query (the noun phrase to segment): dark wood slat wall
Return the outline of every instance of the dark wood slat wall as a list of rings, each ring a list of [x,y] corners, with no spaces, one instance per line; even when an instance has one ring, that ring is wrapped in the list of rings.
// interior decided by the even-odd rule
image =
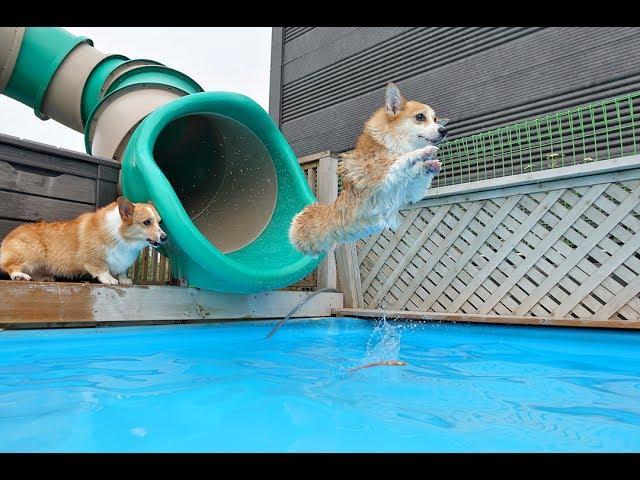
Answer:
[[[287,43],[285,62],[286,64],[283,70],[283,81],[288,85],[300,80],[308,81],[316,78],[315,74],[326,69],[332,69],[334,65],[338,65],[342,62],[348,61],[355,55],[366,52],[371,45],[378,45],[397,37],[403,33],[411,30],[411,27],[399,27],[362,29],[353,27],[348,29],[340,28],[316,28],[314,32],[310,32],[307,36],[326,37],[324,43],[320,37],[316,46],[305,54],[294,57],[291,53],[290,43]],[[341,42],[326,42],[334,33],[340,35]]]
[[[0,134],[0,242],[8,232],[22,223],[43,220],[51,221],[68,219],[111,203],[116,197],[116,187],[119,175],[120,164],[116,161],[94,157],[6,135]]]
[[[298,157],[325,150],[342,151],[352,148],[365,120],[382,102],[383,89],[388,81],[396,81],[407,96],[430,104],[443,116],[450,117],[451,139],[606,98],[640,90],[640,27],[618,27],[422,27],[286,27],[273,35],[279,37],[279,44],[272,47],[279,55],[272,54],[272,90],[270,98],[270,110]]]
[[[91,179],[67,174],[47,169],[0,160],[0,189],[49,197],[76,201],[82,203],[93,204],[95,200],[96,182]]]

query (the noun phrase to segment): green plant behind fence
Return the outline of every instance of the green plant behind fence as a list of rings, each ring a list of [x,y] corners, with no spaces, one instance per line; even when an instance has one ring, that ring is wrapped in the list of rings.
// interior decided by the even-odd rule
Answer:
[[[449,141],[442,144],[438,156],[443,164],[443,169],[435,178],[433,186],[438,187],[537,171],[609,159],[638,153],[636,123],[640,111],[636,111],[640,104],[640,91],[623,96],[573,108],[569,110]]]

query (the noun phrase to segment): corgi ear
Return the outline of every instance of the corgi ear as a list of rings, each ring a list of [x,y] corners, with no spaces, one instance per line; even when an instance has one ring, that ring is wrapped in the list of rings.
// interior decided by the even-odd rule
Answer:
[[[386,110],[388,115],[394,116],[403,109],[406,103],[406,100],[398,88],[394,83],[389,83],[386,88],[385,97],[385,102]]]
[[[135,207],[133,203],[121,196],[122,197],[118,197],[117,201],[120,217],[121,215],[122,220],[130,220],[133,215]]]
[[[155,206],[152,200],[150,200],[146,203],[149,205],[155,208]]]

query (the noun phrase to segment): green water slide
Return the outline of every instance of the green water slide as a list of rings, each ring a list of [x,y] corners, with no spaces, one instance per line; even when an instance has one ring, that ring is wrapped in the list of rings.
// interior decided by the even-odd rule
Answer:
[[[0,92],[32,108],[43,121],[50,118],[84,134],[87,153],[120,161],[122,165],[120,183],[123,195],[135,202],[153,201],[163,220],[163,227],[171,239],[160,250],[171,259],[173,276],[187,285],[224,292],[248,293],[285,287],[303,278],[315,268],[321,259],[300,255],[288,241],[288,230],[292,217],[315,199],[295,156],[284,137],[264,109],[248,97],[230,92],[206,92],[187,75],[152,60],[105,54],[94,48],[90,39],[73,35],[61,28],[37,27],[0,27]]]

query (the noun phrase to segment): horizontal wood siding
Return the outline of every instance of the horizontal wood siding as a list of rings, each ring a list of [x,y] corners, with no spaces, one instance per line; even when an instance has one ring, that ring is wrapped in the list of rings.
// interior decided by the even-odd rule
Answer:
[[[315,28],[290,32],[288,42],[286,26],[279,63],[281,68],[280,96],[273,95],[270,109],[279,111],[279,125],[298,157],[325,150],[340,152],[352,148],[364,122],[373,111],[382,105],[384,87],[388,81],[396,81],[407,96],[431,104],[441,116],[450,117],[451,139],[619,95],[640,90],[640,28],[632,27],[411,27],[353,27]]]

